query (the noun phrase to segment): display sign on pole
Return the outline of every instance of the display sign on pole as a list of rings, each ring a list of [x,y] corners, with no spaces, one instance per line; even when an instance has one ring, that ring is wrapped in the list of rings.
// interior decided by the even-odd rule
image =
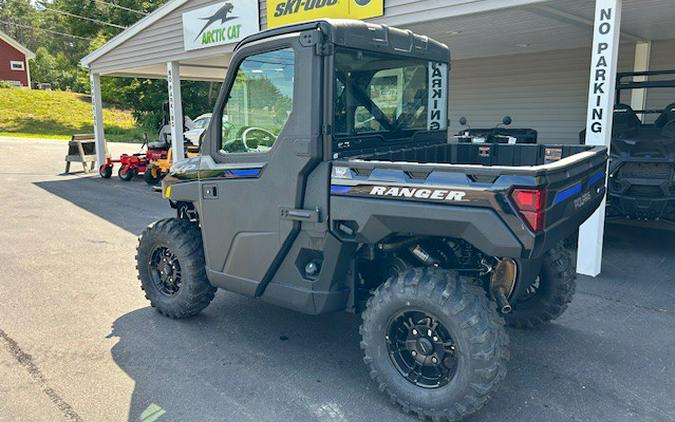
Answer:
[[[595,16],[589,86],[585,143],[589,145],[605,145],[609,149],[611,141],[613,110],[619,44],[622,0],[596,0]],[[584,275],[597,276],[601,270],[602,253],[605,215],[605,200],[598,210],[580,227],[577,257],[577,272]]]
[[[236,43],[246,37],[259,31],[259,18],[258,1],[250,0],[229,0],[183,13],[182,18],[184,42],[184,47],[186,51],[221,45]]]
[[[267,0],[267,24],[268,28],[272,28],[316,19],[327,18],[336,18],[365,19],[383,16],[384,12],[384,0]]]

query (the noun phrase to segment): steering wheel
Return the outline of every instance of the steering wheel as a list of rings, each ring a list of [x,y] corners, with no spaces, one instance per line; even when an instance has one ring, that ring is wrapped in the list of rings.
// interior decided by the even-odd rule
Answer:
[[[276,139],[276,135],[265,129],[257,127],[248,127],[241,133],[241,139],[244,147],[247,152],[267,152],[271,149],[272,145]]]

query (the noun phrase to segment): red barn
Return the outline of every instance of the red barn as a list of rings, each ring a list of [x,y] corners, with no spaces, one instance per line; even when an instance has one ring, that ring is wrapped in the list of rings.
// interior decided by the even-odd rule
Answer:
[[[7,81],[18,86],[30,87],[30,79],[29,60],[34,58],[35,54],[0,30],[0,80]]]

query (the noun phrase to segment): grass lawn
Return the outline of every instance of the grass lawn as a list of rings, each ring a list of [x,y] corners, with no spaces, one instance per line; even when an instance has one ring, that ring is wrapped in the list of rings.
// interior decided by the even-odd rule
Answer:
[[[93,133],[93,113],[89,96],[69,92],[53,91],[43,91],[12,88],[0,88],[0,136],[7,136],[62,139],[70,139],[72,134],[81,133]],[[143,138],[143,132],[137,125],[135,120],[129,111],[104,107],[103,115],[105,136],[108,141],[128,141],[139,140]]]

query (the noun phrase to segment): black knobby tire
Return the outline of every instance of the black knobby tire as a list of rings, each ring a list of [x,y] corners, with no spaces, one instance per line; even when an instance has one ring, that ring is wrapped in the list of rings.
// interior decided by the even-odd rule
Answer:
[[[135,177],[136,173],[135,169],[131,168],[126,168],[126,171],[124,166],[123,166],[119,168],[118,172],[118,176],[121,180],[125,181],[129,181],[133,179]]]
[[[505,376],[507,362],[509,358],[509,340],[504,328],[504,322],[497,312],[495,303],[490,301],[484,290],[467,277],[463,277],[454,271],[431,268],[413,268],[391,278],[377,289],[368,301],[360,331],[362,337],[361,346],[364,352],[364,362],[368,365],[371,376],[381,391],[385,393],[406,412],[413,412],[421,418],[429,417],[436,421],[442,420],[457,421],[479,410],[488,399],[490,394]],[[392,318],[407,310],[422,310],[437,319],[451,337],[455,354],[454,372],[448,381],[435,387],[427,388],[416,385],[401,372],[390,347],[390,329]]]
[[[109,166],[104,166],[101,166],[99,170],[99,173],[101,177],[107,179],[111,178],[113,169]]]
[[[184,220],[169,218],[157,222],[147,228],[140,236],[136,257],[138,276],[146,297],[159,312],[171,318],[177,319],[190,317],[195,315],[208,306],[215,296],[216,288],[210,285],[206,276],[204,256],[201,233],[199,227]],[[154,268],[152,262],[159,251],[166,251],[176,258],[179,274],[173,281],[172,290],[168,292],[166,286],[159,281],[159,271]]]
[[[522,329],[533,328],[543,325],[561,316],[566,310],[574,295],[576,287],[576,275],[569,250],[561,244],[548,251],[544,256],[542,266],[538,277],[531,287],[530,293],[525,293],[513,303],[513,311],[505,316],[506,321],[509,326]]]
[[[158,184],[160,180],[160,177],[158,176],[153,175],[153,173],[152,169],[148,168],[146,168],[146,170],[144,174],[144,179],[146,183],[153,186]]]

